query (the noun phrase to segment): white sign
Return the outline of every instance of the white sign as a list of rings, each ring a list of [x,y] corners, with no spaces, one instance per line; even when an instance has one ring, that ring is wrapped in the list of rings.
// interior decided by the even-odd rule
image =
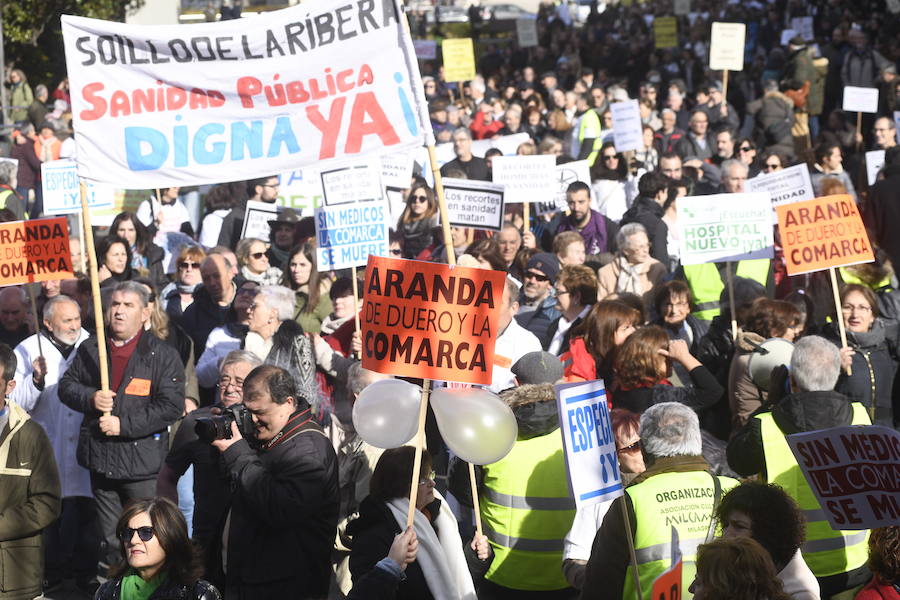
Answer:
[[[687,16],[690,12],[691,4],[690,0],[674,0],[673,7],[673,11],[676,16]]]
[[[742,71],[744,63],[744,53],[746,29],[746,25],[742,23],[733,23],[713,22],[711,33],[710,66],[711,70],[719,70]]]
[[[896,525],[900,520],[900,490],[897,485],[897,466],[900,461],[900,433],[890,428],[881,426],[845,426],[785,436],[801,471],[834,530],[857,530]]]
[[[793,29],[786,29],[781,32],[780,45],[783,46],[788,46],[789,42],[794,36],[798,35],[797,31]]]
[[[446,178],[442,180],[447,204],[448,216],[451,225],[459,227],[470,227],[497,231],[501,231],[504,215],[504,185],[493,183],[461,179]]]
[[[381,182],[384,187],[393,187],[403,189],[410,188],[413,173],[414,155],[408,152],[384,155],[381,158]]]
[[[388,232],[390,228],[390,214],[387,201],[377,201],[316,208],[315,219],[317,246],[317,266],[320,272],[343,269],[366,264],[369,255],[389,256]]]
[[[610,104],[613,122],[613,133],[614,141],[617,152],[623,152],[631,150],[642,150],[644,146],[643,139],[643,125],[641,119],[638,99],[621,102],[614,102]]]
[[[773,258],[773,243],[772,208],[769,193],[735,193],[679,198],[676,207],[680,235],[679,240],[681,263],[687,265],[715,262],[734,262],[751,259]]]
[[[578,508],[614,499],[622,495],[624,490],[618,465],[616,446],[608,411],[606,394],[602,380],[555,386],[559,417],[570,489]]]
[[[274,203],[270,203],[255,201],[247,201],[241,234],[241,238],[255,238],[268,242],[270,237],[270,226],[268,222],[276,217],[278,212],[278,205]]]
[[[431,129],[411,40],[398,17],[403,17],[393,0],[373,0],[351,8],[329,0],[311,0],[284,9],[260,13],[252,18],[176,26],[127,24],[63,15],[62,24],[74,119],[79,175],[88,179],[138,189],[252,179],[263,173],[281,172],[314,164],[400,150],[423,144]]]
[[[328,206],[382,198],[383,194],[381,179],[382,164],[379,158],[375,158],[359,162],[349,166],[320,171],[325,202]]]
[[[866,152],[865,157],[868,183],[869,187],[875,184],[878,174],[884,165],[885,159],[885,150],[876,150],[872,151]]]
[[[801,17],[795,17],[791,19],[791,29],[795,30],[803,39],[805,41],[813,41],[815,37],[813,25],[813,16],[803,16]]]
[[[763,173],[745,182],[745,191],[750,193],[757,192],[766,192],[770,194],[773,212],[775,206],[806,200],[814,199],[815,195],[808,169],[805,163],[769,173]],[[773,213],[773,222],[777,224],[777,217]]]
[[[492,173],[494,183],[506,184],[505,204],[546,201],[554,197],[555,189],[555,163],[556,157],[551,155],[532,155],[528,156],[497,156],[492,159]]]
[[[417,39],[412,41],[416,57],[422,60],[435,60],[437,55],[437,42],[434,40],[423,40]]]
[[[879,90],[875,88],[847,86],[844,89],[843,103],[842,107],[844,111],[851,112],[878,113]]]
[[[316,207],[324,203],[324,194],[322,187],[321,178],[317,170],[310,168],[304,168],[282,173],[279,177],[279,194],[277,202],[280,206],[292,208],[305,215],[311,215]]]
[[[57,160],[41,163],[41,172],[43,199],[43,211],[45,215],[61,215],[81,212],[80,181],[77,175],[77,166],[75,162],[70,160]],[[89,209],[109,208],[113,206],[115,197],[115,190],[109,187],[87,182],[86,187],[86,194]]]
[[[538,44],[538,36],[536,23],[536,19],[530,18],[516,19],[516,28],[518,41],[518,45],[522,48],[537,46]]]
[[[556,175],[555,184],[556,192],[554,201],[543,202],[536,205],[536,214],[540,215],[568,210],[566,191],[570,184],[577,181],[587,184],[591,191],[591,197],[594,198],[593,188],[591,186],[590,168],[586,159],[556,165]],[[592,201],[592,208],[596,208]]]

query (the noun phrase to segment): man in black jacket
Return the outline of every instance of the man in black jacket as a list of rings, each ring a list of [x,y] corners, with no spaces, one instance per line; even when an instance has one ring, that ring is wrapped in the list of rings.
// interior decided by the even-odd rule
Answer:
[[[116,284],[110,297],[108,343],[110,367],[108,389],[101,389],[97,338],[93,337],[81,345],[73,362],[59,383],[59,397],[70,408],[84,414],[77,452],[79,464],[91,471],[91,486],[96,500],[101,533],[101,564],[113,565],[120,556],[115,527],[123,507],[129,500],[155,496],[156,477],[168,449],[168,429],[184,411],[185,385],[184,366],[177,351],[143,328],[150,316],[149,295],[145,286],[130,280]]]
[[[222,465],[232,482],[232,503],[226,517],[220,540],[221,548],[213,555],[222,563],[217,576],[224,579],[226,597],[241,600],[258,600],[287,598],[302,599],[323,598],[327,595],[331,570],[330,558],[337,524],[340,500],[336,456],[330,441],[313,420],[309,403],[296,393],[293,377],[287,370],[271,365],[262,365],[252,370],[244,381],[244,405],[252,415],[254,448],[236,424],[232,422],[231,438],[212,442],[222,454]]]
[[[204,283],[193,292],[194,300],[184,313],[183,326],[193,340],[196,357],[202,355],[210,332],[217,327],[224,325],[237,291],[231,264],[225,257],[219,254],[211,254],[204,259],[201,268],[201,276]]]
[[[630,223],[640,223],[645,227],[651,244],[651,256],[665,265],[670,265],[669,252],[667,247],[668,227],[662,218],[665,212],[663,208],[668,196],[669,178],[657,171],[653,171],[642,176],[638,184],[639,196],[624,215],[620,223],[620,227]]]

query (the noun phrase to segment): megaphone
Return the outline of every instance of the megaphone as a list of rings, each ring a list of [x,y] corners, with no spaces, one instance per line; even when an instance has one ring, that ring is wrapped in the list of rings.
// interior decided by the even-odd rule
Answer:
[[[792,343],[782,338],[770,338],[758,345],[751,354],[748,365],[748,370],[750,377],[756,386],[765,391],[769,390],[770,377],[773,369],[782,365],[789,366],[794,347]]]

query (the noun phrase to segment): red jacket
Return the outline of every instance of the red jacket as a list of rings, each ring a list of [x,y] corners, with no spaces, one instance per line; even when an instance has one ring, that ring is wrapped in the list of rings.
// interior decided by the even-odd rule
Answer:
[[[882,583],[876,575],[868,584],[861,589],[859,593],[855,596],[855,600],[900,600],[900,594],[894,585]]]
[[[484,124],[484,111],[477,111],[474,116],[470,128],[473,139],[478,140],[487,139],[494,136],[504,127],[504,123],[500,120],[494,119],[488,124]]]

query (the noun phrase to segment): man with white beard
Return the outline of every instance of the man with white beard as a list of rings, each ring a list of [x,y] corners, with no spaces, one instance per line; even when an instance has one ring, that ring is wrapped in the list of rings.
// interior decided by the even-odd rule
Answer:
[[[68,296],[58,295],[47,300],[44,306],[42,331],[23,340],[15,349],[17,357],[16,386],[11,395],[12,399],[29,413],[45,430],[53,447],[62,487],[62,513],[56,522],[45,529],[45,591],[59,584],[66,577],[74,577],[79,588],[91,593],[96,585],[95,579],[99,541],[94,530],[96,517],[88,470],[78,464],[76,454],[82,415],[61,403],[58,394],[58,381],[74,359],[78,346],[90,336],[81,326],[81,317],[78,303]]]

